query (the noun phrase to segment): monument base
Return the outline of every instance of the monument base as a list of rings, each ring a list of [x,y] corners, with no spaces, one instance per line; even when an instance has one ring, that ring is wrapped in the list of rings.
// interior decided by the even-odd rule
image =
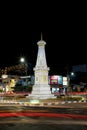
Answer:
[[[57,97],[55,96],[51,93],[50,86],[48,85],[34,85],[33,88],[32,93],[27,96],[27,98],[32,99],[52,99]]]

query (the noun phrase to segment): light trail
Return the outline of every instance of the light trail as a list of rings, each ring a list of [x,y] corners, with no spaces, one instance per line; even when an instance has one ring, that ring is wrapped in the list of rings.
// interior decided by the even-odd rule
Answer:
[[[38,112],[34,113],[30,113],[24,112],[26,113],[21,112],[13,113],[8,112],[6,113],[0,113],[0,117],[16,117],[23,116],[36,117],[53,117],[62,118],[75,119],[80,119],[87,120],[87,115],[73,114],[60,114],[56,113],[58,114],[52,113],[36,113]]]

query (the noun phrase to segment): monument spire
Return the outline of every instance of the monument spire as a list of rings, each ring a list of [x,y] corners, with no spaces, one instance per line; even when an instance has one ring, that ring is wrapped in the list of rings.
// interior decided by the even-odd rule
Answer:
[[[47,67],[46,58],[45,51],[45,47],[46,43],[47,42],[43,41],[42,34],[41,32],[41,40],[37,42],[38,48],[37,58],[35,68],[34,66],[35,81],[34,86],[33,86],[31,94],[29,94],[29,98],[34,99],[43,99],[54,98],[56,97],[52,94],[51,93],[50,85],[48,83],[49,79],[48,81],[48,75],[49,67]]]
[[[41,42],[43,40],[43,36],[41,31]]]

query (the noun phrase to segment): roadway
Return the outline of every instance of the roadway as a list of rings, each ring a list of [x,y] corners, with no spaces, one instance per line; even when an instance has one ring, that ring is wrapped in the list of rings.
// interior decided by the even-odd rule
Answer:
[[[70,103],[62,104],[54,106],[42,106],[44,107],[36,106],[25,106],[21,105],[7,104],[0,104],[0,130],[26,130],[24,129],[29,130],[27,129],[34,130],[44,130],[48,129],[53,130],[59,129],[64,130],[77,130],[81,129],[82,130],[86,130],[87,128],[87,103],[83,103],[83,102],[81,103]]]

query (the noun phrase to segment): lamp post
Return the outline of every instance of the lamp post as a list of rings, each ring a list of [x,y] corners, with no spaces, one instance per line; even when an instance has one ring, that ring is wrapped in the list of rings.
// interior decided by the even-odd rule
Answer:
[[[67,86],[70,92],[71,90],[72,92],[72,87],[71,86],[72,80],[75,76],[74,72],[72,72],[69,74],[68,72],[67,77],[67,82],[68,80]]]
[[[20,58],[20,62],[23,63],[25,62],[25,58],[21,57],[23,58]]]
[[[25,72],[26,76],[27,76],[28,66],[27,62],[26,62],[25,58],[21,57],[23,58],[20,58],[20,62],[24,64],[25,68]],[[26,78],[26,85],[28,85],[27,77]]]
[[[25,71],[27,77],[28,66],[26,60],[25,62],[25,58],[21,57],[23,58],[20,58],[20,62],[24,64],[25,66]]]

